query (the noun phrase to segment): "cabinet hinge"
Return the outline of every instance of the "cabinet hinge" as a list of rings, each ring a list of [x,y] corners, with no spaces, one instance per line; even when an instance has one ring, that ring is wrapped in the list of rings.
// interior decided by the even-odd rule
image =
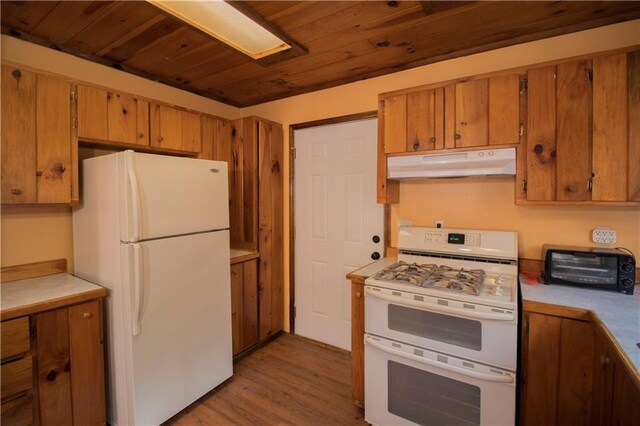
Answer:
[[[291,147],[290,150],[291,148],[292,157],[295,161],[296,157],[297,152],[296,147]]]
[[[519,94],[522,95],[523,95],[527,92],[528,88],[528,81],[527,77],[525,77],[520,80]]]
[[[523,322],[523,329],[525,333],[528,333],[529,329],[529,323],[528,319],[525,318]]]
[[[524,125],[525,124],[521,123],[519,125],[519,135],[521,138],[524,134]]]
[[[78,98],[77,93],[76,91],[72,90],[70,94],[70,97],[71,103],[77,103]]]
[[[527,182],[528,181],[524,180],[522,182],[522,190],[525,194],[527,191]]]
[[[590,193],[592,191],[593,187],[593,180],[594,179],[590,178],[589,177],[587,185],[587,189]]]
[[[35,338],[37,334],[37,330],[35,325],[35,321],[30,321],[29,326],[29,333],[32,338]]]
[[[73,129],[77,129],[78,127],[78,121],[76,117],[73,117],[72,124]]]
[[[587,77],[589,81],[589,82],[593,82],[593,70],[591,69],[587,69]]]

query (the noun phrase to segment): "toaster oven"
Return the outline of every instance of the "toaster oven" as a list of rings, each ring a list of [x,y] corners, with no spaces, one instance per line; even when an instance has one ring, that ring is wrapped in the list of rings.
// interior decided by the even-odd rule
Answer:
[[[559,246],[543,245],[543,251],[544,267],[543,276],[545,284],[562,284],[614,290],[633,295],[635,279],[635,260],[632,254],[619,249]]]

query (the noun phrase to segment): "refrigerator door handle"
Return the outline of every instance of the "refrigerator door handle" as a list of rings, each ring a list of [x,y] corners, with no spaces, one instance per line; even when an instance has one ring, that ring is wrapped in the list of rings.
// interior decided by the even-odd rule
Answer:
[[[129,210],[132,225],[130,238],[129,241],[137,242],[140,237],[140,208],[139,191],[137,178],[134,161],[134,151],[127,151],[127,157],[126,157],[128,181],[131,194],[131,200],[132,204]]]
[[[134,272],[134,309],[132,333],[135,337],[141,334],[141,315],[143,295],[142,296],[143,288],[143,265],[141,251],[141,245],[134,243],[130,245],[133,247],[134,264],[133,262]]]

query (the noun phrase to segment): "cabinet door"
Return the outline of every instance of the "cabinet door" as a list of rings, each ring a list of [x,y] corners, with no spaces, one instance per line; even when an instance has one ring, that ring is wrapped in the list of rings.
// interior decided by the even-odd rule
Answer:
[[[229,193],[230,199],[230,233],[232,241],[250,243],[255,247],[257,243],[257,196],[258,181],[257,168],[257,146],[255,138],[255,120],[239,120],[233,123],[233,129],[231,133],[231,143],[229,151],[230,161]],[[224,140],[229,133],[219,126],[224,133],[220,135],[219,139]]]
[[[555,200],[556,177],[556,74],[555,67],[551,66],[529,70],[527,75],[528,85],[527,125],[526,164],[527,183],[526,196],[527,200],[544,201]]]
[[[628,192],[627,184],[628,178],[628,167],[638,167],[638,163],[634,164],[626,162],[628,146],[628,117],[627,54],[619,54],[611,56],[600,57],[593,59],[593,153],[592,162],[593,180],[592,201],[626,201]],[[635,118],[640,121],[640,116]]]
[[[441,88],[411,93],[407,95],[407,130],[406,151],[419,151],[444,149],[444,89]]]
[[[628,141],[629,145],[628,150],[628,201],[640,201],[640,167],[636,167],[640,162],[640,118],[640,78],[640,51],[629,53],[627,58],[628,66],[628,105],[629,109],[628,114]]]
[[[466,147],[483,146],[488,145],[488,80],[482,79],[455,84],[455,148]]]
[[[232,327],[232,351],[234,356],[242,351],[243,335],[243,329],[242,327],[244,310],[243,295],[243,266],[241,262],[237,264],[231,265],[231,277],[230,281],[231,289],[231,313],[232,317],[231,321]]]
[[[36,184],[36,77],[34,73],[22,70],[14,67],[2,66],[1,92],[2,92],[1,156],[1,204],[26,204],[35,203],[37,199]]]
[[[200,152],[201,148],[201,133],[200,116],[199,114],[187,111],[180,111],[181,115],[181,129],[182,133],[181,137],[182,141],[182,145],[180,149],[191,152]]]
[[[55,77],[38,75],[37,80],[36,104],[37,198],[37,203],[69,203],[71,198],[71,113],[70,92],[71,87],[69,82]]]
[[[406,152],[407,130],[407,95],[398,95],[392,97],[386,98],[383,105],[384,111],[384,150],[385,154]]]
[[[109,140],[108,133],[108,113],[107,108],[109,93],[105,90],[90,86],[78,85],[77,89],[78,93],[78,118],[78,137],[81,139],[88,139],[104,141]]]
[[[284,245],[283,234],[283,168],[282,164],[283,146],[282,125],[258,120],[258,145],[259,199],[258,203],[259,221],[259,244],[260,260],[259,285],[260,341],[283,329],[284,304],[283,287],[283,249]]]
[[[352,281],[351,290],[351,327],[352,331],[351,342],[351,373],[352,399],[356,405],[363,406],[364,402],[364,335],[365,329],[364,292],[364,284]]]
[[[613,363],[613,378],[610,421],[608,424],[619,426],[636,425],[640,424],[640,389],[636,384],[631,376],[631,374],[623,364],[617,357],[612,359]]]
[[[153,147],[177,150],[182,150],[182,140],[181,111],[166,105],[153,104],[150,119],[151,136],[150,145]]]
[[[520,109],[519,76],[516,74],[510,74],[494,77],[489,79],[489,116],[488,120],[489,126],[489,145],[518,144],[520,139]]]
[[[245,349],[258,342],[259,338],[258,333],[258,260],[253,260],[242,263],[243,271],[243,298],[242,343],[242,348]]]
[[[40,422],[42,426],[53,425],[69,425],[73,424],[71,396],[71,365],[69,339],[68,309],[64,308],[36,315],[37,343],[37,361],[38,367],[37,376],[39,400]]]
[[[74,425],[102,425],[106,423],[104,376],[104,363],[103,332],[101,323],[102,313],[100,300],[72,306],[68,308],[69,336],[69,341],[71,364],[71,391]]]
[[[108,140],[116,142],[146,146],[149,146],[149,105],[147,101],[141,100],[129,95],[109,92],[107,97],[108,121]]]
[[[589,182],[591,178],[591,104],[590,61],[584,60],[557,65],[556,69],[557,77],[556,105],[557,111],[556,131],[557,143],[556,174],[556,199],[563,201],[585,201],[589,199]]]

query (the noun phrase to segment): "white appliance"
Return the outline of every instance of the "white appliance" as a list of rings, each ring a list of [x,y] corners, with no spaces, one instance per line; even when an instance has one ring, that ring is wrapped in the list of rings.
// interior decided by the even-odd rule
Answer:
[[[436,154],[420,154],[404,156],[393,156],[387,158],[387,166],[388,178],[393,179],[436,178],[476,176],[514,176],[516,169],[516,157],[515,148],[502,148],[496,149],[453,152]]]
[[[512,232],[407,227],[400,228],[398,242],[398,262],[370,277],[365,282],[365,419],[374,425],[429,424],[510,425],[515,423],[518,312],[517,303],[517,233]]]
[[[138,153],[124,152],[83,160],[82,205],[73,211],[74,257],[75,275],[109,289],[106,305],[106,329],[108,357],[109,423],[117,425],[156,425],[168,419],[232,375],[228,194],[227,163]]]

